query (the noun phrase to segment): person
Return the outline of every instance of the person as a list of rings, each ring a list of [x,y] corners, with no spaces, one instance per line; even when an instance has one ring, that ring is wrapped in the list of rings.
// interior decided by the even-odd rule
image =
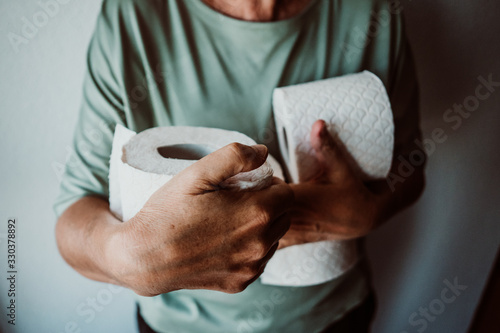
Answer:
[[[415,143],[419,137],[418,88],[411,52],[405,35],[401,4],[394,1],[376,0],[104,0],[89,48],[82,104],[74,136],[73,153],[67,162],[60,193],[54,207],[57,216],[56,237],[60,253],[70,266],[88,278],[129,288],[137,294],[139,328],[146,332],[368,332],[375,305],[365,258],[344,274],[329,282],[307,287],[281,287],[262,284],[258,278],[277,248],[329,239],[361,239],[401,210],[417,200],[424,185],[423,158]],[[273,88],[355,73],[367,69],[381,78],[391,99],[395,125],[395,149],[391,173],[387,180],[365,183],[351,170],[343,152],[325,129],[325,123],[319,119],[311,129],[311,143],[323,168],[314,181],[297,184],[288,184],[276,178],[268,189],[252,192],[230,192],[217,189],[217,184],[232,175],[259,167],[269,153],[279,157],[272,115],[271,96]],[[181,125],[212,127],[241,131],[264,145],[247,146],[231,144],[204,157],[180,173],[156,192],[137,215],[123,223],[110,212],[108,201],[108,172],[113,133],[116,123],[138,132],[152,127]],[[407,173],[408,165],[410,153],[421,158]]]

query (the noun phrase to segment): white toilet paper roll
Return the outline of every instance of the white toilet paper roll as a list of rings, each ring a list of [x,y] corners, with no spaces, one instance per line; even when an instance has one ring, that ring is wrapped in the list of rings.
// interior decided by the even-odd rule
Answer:
[[[275,89],[273,93],[273,106],[279,144],[289,178],[296,183],[312,179],[318,172],[320,167],[310,143],[310,133],[313,123],[319,119],[325,120],[328,130],[343,143],[351,158],[351,164],[365,180],[386,177],[390,169],[393,154],[394,130],[393,118],[389,100],[384,86],[380,79],[370,72],[365,71],[361,73]],[[271,285],[304,286],[323,283],[339,276],[354,266],[359,258],[357,243],[354,239],[346,241],[325,241],[293,246],[277,251],[268,264],[262,277],[262,283]]]
[[[329,131],[340,139],[351,156],[353,167],[360,172],[365,180],[369,179],[386,178],[391,167],[394,141],[394,130],[393,117],[388,95],[383,84],[379,78],[368,71],[360,73],[275,89],[273,95],[273,106],[280,149],[286,164],[286,168],[290,177],[293,182],[304,182],[314,177],[318,171],[319,167],[309,140],[310,131],[314,122],[319,119],[325,120]]]
[[[116,125],[111,157],[109,178],[110,186],[110,209],[119,218],[125,222],[137,214],[154,192],[167,182],[178,173],[204,156],[232,142],[237,142],[247,145],[255,145],[254,141],[245,135],[237,132],[211,128],[195,127],[161,127],[149,129],[137,134],[120,125]],[[274,168],[278,176],[282,176],[281,170],[277,162],[270,155],[267,161],[260,167],[249,172],[244,172],[230,178],[218,185],[223,188],[233,190],[258,190],[271,185]]]

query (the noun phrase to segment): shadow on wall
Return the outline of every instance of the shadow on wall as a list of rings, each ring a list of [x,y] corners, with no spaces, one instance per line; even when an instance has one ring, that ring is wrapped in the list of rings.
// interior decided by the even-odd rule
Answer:
[[[433,130],[442,129],[446,139],[428,145],[429,162],[426,170],[428,185],[420,203],[394,218],[368,239],[368,249],[374,272],[374,284],[380,298],[374,332],[437,332],[444,328],[451,332],[465,332],[470,321],[495,254],[495,234],[498,242],[499,229],[496,223],[499,213],[493,202],[498,200],[497,185],[500,181],[493,164],[498,162],[494,137],[500,130],[497,110],[500,97],[500,41],[497,36],[500,26],[494,13],[500,13],[500,3],[486,0],[460,3],[449,0],[432,1],[428,0],[414,1],[401,1],[407,24],[407,31],[414,53],[421,90],[421,123],[424,139],[432,138]],[[439,301],[439,292],[446,287],[445,280],[452,284],[456,275],[459,287],[466,283],[469,287],[466,293],[455,290],[460,296],[460,301],[451,305]],[[408,319],[414,311],[431,304],[444,305],[439,315],[424,323],[411,325]]]

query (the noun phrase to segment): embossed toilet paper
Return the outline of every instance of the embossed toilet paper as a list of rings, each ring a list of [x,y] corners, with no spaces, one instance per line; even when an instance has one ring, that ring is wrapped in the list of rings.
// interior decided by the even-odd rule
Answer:
[[[159,127],[146,130],[138,134],[120,125],[116,126],[110,162],[109,180],[110,184],[110,209],[119,218],[125,222],[137,214],[154,192],[167,182],[178,173],[204,156],[232,142],[237,142],[247,145],[255,145],[254,141],[242,133],[220,129],[197,127]],[[259,168],[233,176],[220,184],[221,188],[233,190],[257,190],[267,187],[272,183],[273,173],[273,167],[281,174],[278,163],[269,156],[268,160]]]
[[[273,107],[280,150],[286,165],[283,166],[292,182],[305,182],[315,177],[320,167],[310,143],[310,133],[313,123],[319,119],[325,120],[328,129],[332,135],[341,141],[349,154],[351,164],[364,180],[385,178],[391,168],[394,140],[394,127],[391,106],[384,86],[380,79],[370,72],[365,72],[275,89],[273,93]],[[354,266],[359,258],[357,240],[345,241],[324,241],[292,246],[277,251],[268,263],[262,277],[262,283],[271,285],[304,286],[323,283],[339,276]]]

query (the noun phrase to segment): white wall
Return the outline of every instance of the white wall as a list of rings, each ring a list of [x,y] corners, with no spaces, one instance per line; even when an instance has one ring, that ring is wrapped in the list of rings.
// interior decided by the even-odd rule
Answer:
[[[369,239],[369,249],[375,273],[374,280],[379,296],[379,313],[374,332],[416,332],[423,324],[412,327],[408,321],[413,312],[432,303],[437,306],[445,278],[452,282],[455,277],[468,288],[432,322],[428,322],[425,332],[465,332],[477,302],[500,239],[500,210],[498,206],[500,177],[496,171],[500,161],[496,141],[500,127],[500,88],[481,103],[478,109],[454,131],[442,118],[446,109],[474,94],[479,74],[486,78],[491,72],[495,81],[500,81],[498,25],[493,14],[500,12],[500,4],[485,0],[459,4],[450,0],[402,2],[408,21],[409,36],[414,46],[422,88],[422,108],[424,133],[427,138],[435,127],[443,128],[449,137],[444,143],[438,144],[429,161],[427,190],[419,204],[390,222]],[[16,326],[7,325],[4,310],[0,311],[0,326],[4,332],[59,332],[72,331],[71,324],[86,332],[135,332],[133,305],[129,291],[111,292],[106,285],[86,280],[68,267],[57,253],[53,231],[55,222],[51,207],[58,190],[58,172],[65,160],[81,97],[81,86],[86,48],[100,4],[99,0],[86,1],[60,0],[59,11],[15,50],[9,41],[9,31],[22,36],[23,16],[33,23],[33,16],[41,11],[37,0],[0,0],[0,138],[0,176],[0,303],[2,310],[7,306],[6,261],[6,226],[8,218],[17,217],[17,237],[18,293]],[[109,303],[93,311],[87,303],[92,297]]]
[[[0,240],[0,326],[5,332],[42,333],[66,332],[66,325],[70,323],[67,332],[78,332],[71,329],[72,321],[84,332],[135,332],[133,306],[127,291],[113,294],[104,290],[106,285],[88,280],[80,276],[65,264],[57,251],[54,234],[55,220],[51,207],[57,193],[59,183],[58,172],[65,161],[81,98],[81,89],[87,46],[100,5],[100,1],[71,1],[59,6],[59,11],[25,44],[21,44],[17,53],[12,47],[8,38],[8,32],[21,33],[24,17],[33,22],[32,16],[41,11],[37,0],[25,1],[0,0],[0,110],[1,114],[0,129],[1,145],[0,184],[0,234],[5,234],[8,217],[16,217],[18,221],[18,280],[17,317],[16,326],[7,325],[4,313],[7,300],[6,289],[6,258],[5,237]],[[114,299],[98,311],[86,305],[89,298],[99,298],[106,303],[110,294]],[[93,310],[96,317],[90,317]],[[84,313],[80,316],[77,309]]]
[[[500,26],[497,18],[500,11],[500,2],[482,0],[473,2],[445,0],[402,1],[408,25],[408,33],[414,49],[421,84],[422,124],[425,138],[429,139],[436,128],[442,128],[447,136],[446,142],[436,144],[435,151],[431,154],[427,168],[427,188],[418,205],[389,222],[369,239],[369,250],[375,275],[374,282],[379,295],[379,311],[373,332],[466,332],[500,242],[500,175],[497,170],[500,165],[500,154],[498,142],[500,130],[500,86],[496,88],[460,126],[456,122],[448,123],[443,119],[446,110],[465,101],[472,104],[479,76],[486,78],[491,74],[494,81],[500,82]],[[445,278],[452,282],[455,276],[459,284],[468,286],[455,300],[441,309],[440,302]],[[438,314],[425,319],[419,312],[419,307],[428,308],[430,304]],[[410,318],[415,311],[414,323],[410,324]]]

